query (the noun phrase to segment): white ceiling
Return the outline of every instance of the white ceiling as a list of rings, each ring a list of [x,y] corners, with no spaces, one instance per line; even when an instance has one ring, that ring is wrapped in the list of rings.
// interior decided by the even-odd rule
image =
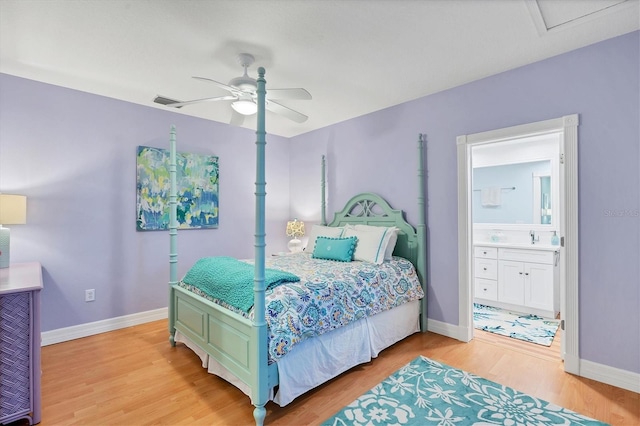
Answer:
[[[253,54],[257,60],[248,73],[255,78],[258,65],[266,68],[267,88],[304,87],[312,94],[314,100],[292,100],[280,102],[310,117],[302,125],[268,112],[267,133],[290,137],[492,75],[639,29],[640,25],[640,0],[278,0],[0,0],[0,72],[168,110],[152,101],[159,94],[182,101],[228,94],[218,86],[190,78],[198,75],[225,83],[243,73],[235,58],[241,51]],[[232,118],[229,101],[185,106],[177,112],[227,123]],[[255,119],[246,121],[245,127],[255,127]]]

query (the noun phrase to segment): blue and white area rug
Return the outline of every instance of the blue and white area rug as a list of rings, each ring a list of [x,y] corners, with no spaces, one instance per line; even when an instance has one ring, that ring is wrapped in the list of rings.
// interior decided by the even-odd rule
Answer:
[[[391,425],[440,425],[444,426],[461,425],[503,425],[508,426],[527,425],[606,425],[606,424],[553,404],[469,373],[437,362],[425,357],[419,356],[372,389],[348,405],[333,417],[324,422],[322,426]]]
[[[531,314],[526,314],[514,312],[495,307],[478,304],[474,304],[474,328],[502,335],[513,338],[546,346],[550,346],[558,329],[561,320],[550,319]]]

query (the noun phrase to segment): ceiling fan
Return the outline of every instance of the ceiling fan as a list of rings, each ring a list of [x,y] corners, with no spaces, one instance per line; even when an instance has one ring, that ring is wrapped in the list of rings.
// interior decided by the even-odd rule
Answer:
[[[247,75],[247,68],[254,63],[255,59],[250,53],[240,53],[237,58],[244,71],[242,76],[234,78],[227,84],[221,83],[212,79],[194,76],[195,79],[212,83],[229,92],[230,95],[185,101],[180,101],[162,96],[157,96],[153,102],[176,108],[203,102],[226,101],[233,100],[231,106],[233,110],[231,124],[239,125],[243,123],[245,117],[257,112],[256,95],[257,86],[256,79]],[[309,118],[301,113],[274,101],[282,99],[307,100],[312,99],[311,94],[303,88],[289,88],[285,89],[267,89],[265,108],[268,110],[299,123],[305,122]]]

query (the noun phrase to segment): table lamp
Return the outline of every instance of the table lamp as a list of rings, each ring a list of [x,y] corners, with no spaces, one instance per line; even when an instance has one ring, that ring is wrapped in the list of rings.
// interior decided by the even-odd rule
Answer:
[[[304,222],[295,219],[292,221],[288,221],[286,229],[286,235],[293,238],[289,241],[288,246],[289,250],[294,253],[302,251],[302,243],[299,237],[303,236],[305,232],[304,226]]]
[[[10,259],[10,230],[2,225],[26,224],[26,196],[20,195],[0,194],[0,268],[5,268],[9,267]]]

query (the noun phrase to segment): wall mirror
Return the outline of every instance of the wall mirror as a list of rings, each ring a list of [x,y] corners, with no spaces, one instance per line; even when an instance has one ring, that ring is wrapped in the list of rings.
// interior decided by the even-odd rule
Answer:
[[[505,141],[472,147],[472,191],[470,199],[472,208],[472,219],[474,224],[493,226],[497,224],[511,226],[528,226],[535,225],[551,227],[555,222],[554,209],[558,201],[558,136],[553,134]]]
[[[551,202],[551,160],[529,162],[473,168],[473,193],[472,198],[474,223],[509,224],[551,224],[552,207]]]

